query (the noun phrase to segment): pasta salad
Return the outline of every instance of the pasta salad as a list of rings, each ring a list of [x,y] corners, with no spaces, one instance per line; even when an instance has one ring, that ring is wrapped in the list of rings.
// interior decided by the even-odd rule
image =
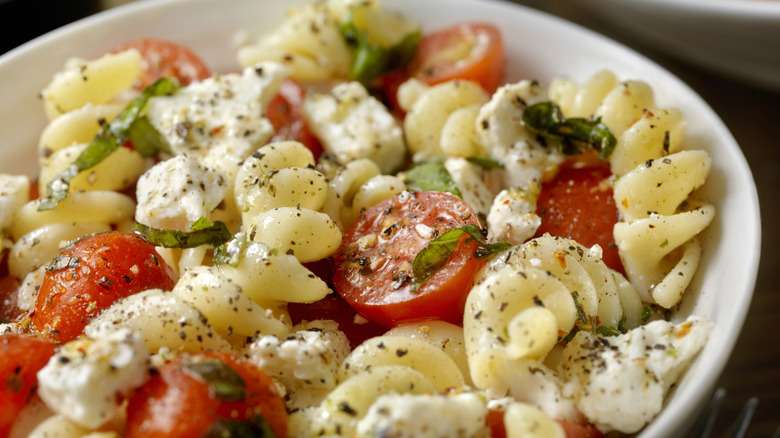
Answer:
[[[71,58],[40,93],[48,124],[40,135],[37,177],[0,175],[5,276],[0,289],[0,436],[67,437],[201,436],[520,437],[629,435],[642,430],[661,410],[666,396],[707,341],[713,323],[697,315],[675,324],[665,317],[680,301],[698,268],[703,248],[698,236],[713,221],[715,207],[696,196],[712,168],[707,151],[686,149],[684,113],[657,105],[651,85],[603,69],[582,83],[566,78],[504,78],[506,56],[500,31],[491,23],[467,22],[430,30],[374,1],[326,0],[295,7],[277,28],[238,47],[235,72],[212,72],[195,52],[172,41],[141,37],[95,59]]]

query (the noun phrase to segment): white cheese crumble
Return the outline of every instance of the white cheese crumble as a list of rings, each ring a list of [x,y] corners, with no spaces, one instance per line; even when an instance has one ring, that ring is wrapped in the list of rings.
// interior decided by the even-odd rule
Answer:
[[[387,438],[445,438],[466,437],[473,438],[490,436],[486,423],[487,408],[484,399],[476,393],[462,393],[454,395],[430,394],[403,394],[391,393],[380,396],[373,403],[364,417],[357,422],[357,437],[370,437],[381,436]]]
[[[0,174],[0,231],[2,231],[2,236],[4,240],[10,229],[13,222],[13,214],[24,204],[29,201],[30,181],[27,176],[20,176]],[[10,246],[8,243],[3,246]]]
[[[304,117],[315,134],[321,140],[326,151],[336,156],[337,160],[344,164],[360,158],[368,158],[375,162],[386,175],[400,168],[405,155],[405,147],[402,129],[394,117],[382,103],[370,95],[363,85],[357,82],[349,82],[336,85],[332,90],[332,94],[310,94],[304,99],[303,108]]]
[[[619,336],[602,338],[587,332],[579,332],[564,350],[560,372],[565,384],[563,388],[564,394],[576,400],[578,409],[602,432],[619,431],[625,433],[635,433],[647,424],[661,411],[665,393],[676,381],[705,344],[712,329],[712,323],[699,317],[691,316],[683,323],[678,325],[662,320],[654,321]]]
[[[144,383],[148,377],[148,365],[149,353],[141,337],[127,329],[119,329],[99,338],[91,338],[83,336],[76,340],[63,345],[60,349],[38,373],[39,395],[50,409],[85,427],[94,429],[99,427],[115,417],[119,411],[118,395],[127,395],[130,391]]]
[[[518,245],[533,237],[541,223],[541,219],[536,213],[537,191],[514,188],[501,191],[493,201],[487,216],[488,242],[505,241],[513,245]],[[538,188],[537,183],[530,186]]]
[[[209,217],[211,213],[223,199],[228,189],[228,182],[223,174],[216,170],[202,165],[187,155],[179,155],[154,165],[138,179],[136,193],[138,202],[135,215],[137,221],[150,227],[188,231],[191,225],[201,217]]]
[[[285,387],[290,398],[296,391],[329,390],[336,386],[339,367],[351,350],[349,342],[345,334],[339,330],[337,322],[329,320],[317,320],[299,326],[296,331],[283,339],[270,335],[260,336],[248,348],[249,356],[252,361]]]
[[[482,107],[476,121],[476,128],[485,149],[490,157],[503,163],[505,170],[505,183],[507,187],[529,188],[532,183],[540,181],[544,173],[558,165],[566,157],[558,151],[549,151],[535,141],[535,135],[526,129],[522,121],[522,116],[526,107],[534,103],[547,99],[546,95],[536,82],[525,80],[517,83],[504,85],[498,89],[489,102]]]
[[[498,173],[481,167],[468,161],[466,158],[455,158],[451,157],[446,159],[444,163],[445,168],[452,178],[455,184],[461,192],[464,201],[470,205],[477,213],[486,216],[490,209],[495,195],[498,190],[499,180]]]

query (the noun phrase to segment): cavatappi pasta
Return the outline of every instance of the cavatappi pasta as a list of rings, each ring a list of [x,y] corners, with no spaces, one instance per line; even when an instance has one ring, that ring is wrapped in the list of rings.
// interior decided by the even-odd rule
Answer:
[[[46,271],[62,246],[82,236],[112,229],[131,232],[135,224],[187,233],[200,218],[224,223],[233,237],[222,249],[206,244],[188,248],[158,247],[158,253],[176,272],[173,291],[153,288],[119,300],[89,322],[78,342],[103,343],[144,359],[119,366],[134,378],[111,382],[113,391],[127,394],[141,386],[150,371],[180,354],[220,350],[246,357],[275,380],[289,410],[288,433],[297,436],[490,436],[488,413],[499,410],[508,437],[564,437],[561,421],[591,425],[603,432],[636,433],[661,412],[664,396],[706,342],[712,323],[694,316],[678,326],[662,319],[663,311],[678,305],[698,268],[703,248],[698,235],[711,223],[716,209],[694,195],[710,175],[711,159],[705,151],[686,149],[684,113],[657,105],[650,84],[602,70],[581,83],[565,78],[516,78],[490,93],[476,82],[458,78],[431,85],[412,77],[397,89],[403,120],[358,81],[348,79],[356,55],[340,29],[349,20],[366,20],[375,39],[397,43],[389,23],[416,30],[413,18],[401,18],[375,1],[357,2],[330,0],[296,8],[274,29],[237,50],[240,72],[217,74],[167,95],[151,97],[142,111],[171,148],[151,158],[124,146],[69,181],[68,195],[51,210],[40,209],[42,198],[30,199],[30,184],[38,184],[43,197],[101,129],[140,93],[133,85],[141,71],[142,54],[134,48],[90,61],[70,60],[41,93],[49,123],[40,136],[38,176],[0,175],[0,215],[9,273],[22,282],[17,306],[30,312]],[[506,243],[480,267],[466,296],[462,321],[407,321],[353,347],[336,322],[324,317],[292,324],[291,303],[316,303],[334,292],[332,285],[312,272],[312,263],[333,258],[349,229],[376,203],[413,192],[412,165],[435,162],[482,221],[486,244]],[[620,219],[612,231],[626,275],[603,263],[601,246],[586,247],[566,236],[534,236],[542,220],[535,205],[543,183],[553,178],[567,156],[548,146],[523,118],[532,105],[552,101],[566,118],[599,119],[617,140],[607,161],[613,176],[603,182],[611,188]],[[68,384],[69,404],[57,403],[63,390],[43,369],[40,400],[25,407],[10,436],[121,437],[126,417],[121,404],[100,406],[86,389],[95,379]],[[318,157],[300,141],[268,142],[275,130],[264,114],[286,78],[309,87],[301,106],[303,117],[325,151]],[[0,324],[0,333],[26,332],[23,322]],[[367,238],[355,245],[373,245]]]

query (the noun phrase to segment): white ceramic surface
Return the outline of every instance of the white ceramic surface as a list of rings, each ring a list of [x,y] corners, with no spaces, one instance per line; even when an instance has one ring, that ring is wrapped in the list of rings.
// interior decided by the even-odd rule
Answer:
[[[753,0],[581,0],[577,6],[589,9],[618,29],[645,45],[650,46],[688,62],[749,83],[753,85],[780,92],[780,2]]]
[[[712,338],[670,399],[662,414],[641,433],[642,437],[677,436],[708,396],[727,361],[745,318],[757,272],[760,244],[759,207],[754,183],[743,155],[731,134],[710,107],[684,83],[651,61],[615,42],[564,21],[533,10],[506,3],[488,0],[385,0],[386,6],[404,11],[421,20],[425,28],[430,29],[463,20],[485,20],[497,24],[503,31],[509,56],[507,79],[535,78],[546,84],[554,76],[568,76],[581,81],[603,68],[614,70],[621,79],[643,79],[653,86],[658,102],[663,106],[681,108],[688,122],[687,147],[707,150],[713,156],[713,169],[702,195],[717,206],[717,218],[704,234],[705,256],[693,286],[674,316],[678,320],[691,313],[705,315],[717,322]],[[237,33],[254,36],[269,30],[283,15],[290,3],[268,0],[151,0],[127,4],[54,31],[0,57],[0,81],[3,97],[0,101],[0,138],[5,157],[0,163],[0,172],[35,174],[37,141],[45,121],[38,94],[69,56],[96,57],[130,38],[144,36],[169,38],[190,46],[218,73],[238,69],[234,48]]]

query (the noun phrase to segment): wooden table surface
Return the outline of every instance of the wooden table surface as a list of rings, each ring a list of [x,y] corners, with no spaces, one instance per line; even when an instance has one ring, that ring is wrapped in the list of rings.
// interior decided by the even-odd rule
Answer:
[[[728,392],[712,437],[722,437],[747,400],[754,396],[759,397],[760,403],[746,437],[770,437],[780,426],[780,339],[776,322],[780,321],[780,281],[771,277],[771,272],[780,273],[780,256],[772,252],[772,248],[780,248],[780,195],[778,191],[780,178],[780,94],[747,85],[679,61],[651,49],[613,30],[607,24],[577,8],[572,0],[513,0],[514,2],[555,14],[613,38],[649,57],[675,74],[687,83],[711,105],[728,127],[741,147],[753,172],[759,195],[762,223],[762,254],[754,296],[744,327],[731,357],[717,384]],[[4,37],[8,49],[36,34],[20,35],[15,37],[23,37],[21,42]],[[95,0],[77,0],[77,4],[83,3],[94,7]],[[41,32],[49,29],[35,29],[31,32]],[[66,21],[72,17],[61,17]]]
[[[780,281],[772,278],[772,272],[780,274],[780,256],[772,252],[772,248],[780,248],[780,112],[780,94],[752,86],[677,60],[649,48],[637,40],[618,31],[602,20],[578,6],[575,0],[512,0],[518,3],[556,15],[589,28],[621,42],[650,58],[681,78],[708,102],[725,123],[743,150],[756,182],[760,203],[762,226],[762,244],[761,259],[754,296],[744,326],[732,355],[717,385],[728,391],[713,432],[713,437],[723,437],[745,402],[753,396],[759,397],[759,405],[746,436],[768,438],[780,427],[780,344],[777,324],[780,320]]]

